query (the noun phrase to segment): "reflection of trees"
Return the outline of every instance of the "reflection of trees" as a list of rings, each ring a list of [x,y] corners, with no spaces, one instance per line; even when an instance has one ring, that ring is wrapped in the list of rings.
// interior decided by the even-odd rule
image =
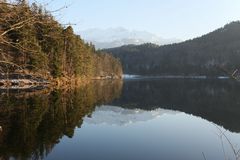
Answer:
[[[7,159],[11,156],[22,159],[29,158],[36,159],[40,159],[49,153],[57,142],[65,135],[69,137],[73,137],[75,127],[81,127],[83,121],[83,117],[91,114],[97,104],[98,105],[110,102],[114,99],[120,96],[122,83],[117,81],[100,81],[98,82],[72,89],[56,90],[53,91],[49,94],[43,94],[32,96],[21,97],[11,96],[2,96],[0,99],[1,104],[0,111],[0,124],[4,130],[0,134],[0,154],[2,159]]]
[[[240,119],[240,101],[239,97],[240,93],[240,87],[239,82],[228,80],[217,80],[211,79],[207,80],[175,79],[160,79],[156,80],[131,81],[124,83],[123,92],[121,98],[114,101],[113,105],[119,106],[130,109],[134,108],[138,108],[146,110],[150,110],[160,108],[176,110],[202,117],[203,118],[223,126],[231,131],[240,132],[240,125],[239,127]]]

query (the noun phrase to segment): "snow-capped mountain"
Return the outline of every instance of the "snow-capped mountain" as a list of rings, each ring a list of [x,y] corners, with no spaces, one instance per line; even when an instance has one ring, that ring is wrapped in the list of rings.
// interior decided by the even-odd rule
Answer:
[[[112,125],[123,126],[134,123],[148,121],[164,115],[167,114],[175,115],[176,114],[181,112],[163,109],[160,108],[152,111],[146,111],[139,109],[125,109],[120,107],[114,106],[108,106],[104,105],[106,106],[101,106],[97,107],[91,117],[86,117],[84,118],[84,122],[90,124],[105,124]]]
[[[119,47],[119,46],[131,44],[135,44],[137,45],[145,43],[154,43],[159,45],[163,45],[168,44],[180,42],[180,40],[178,39],[165,39],[157,36],[151,33],[144,31],[137,31],[133,30],[131,31],[120,27],[118,28],[101,29],[95,28],[86,30],[78,32],[78,34],[80,34],[82,38],[88,42],[92,42],[98,49],[109,48]]]

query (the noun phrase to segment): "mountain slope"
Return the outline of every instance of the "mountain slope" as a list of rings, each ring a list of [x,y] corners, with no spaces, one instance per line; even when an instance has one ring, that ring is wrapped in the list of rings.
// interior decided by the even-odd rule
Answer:
[[[125,74],[134,74],[157,75],[207,75],[211,76],[222,75],[224,74],[223,70],[228,72],[232,72],[240,66],[240,22],[233,22],[228,24],[223,27],[201,37],[186,41],[181,43],[163,46],[159,46],[152,44],[134,45],[130,45],[109,49],[104,50],[110,52],[116,57],[122,61]]]
[[[92,42],[98,49],[107,48],[117,47],[125,45],[132,44],[138,45],[143,44],[147,42],[155,43],[159,45],[172,44],[170,43],[179,42],[181,41],[177,39],[165,39],[157,36],[151,33],[144,31],[137,31],[133,30],[131,31],[124,28],[119,27],[119,28],[99,29],[98,28],[90,29],[82,31],[79,32],[83,39],[84,39],[89,42]]]

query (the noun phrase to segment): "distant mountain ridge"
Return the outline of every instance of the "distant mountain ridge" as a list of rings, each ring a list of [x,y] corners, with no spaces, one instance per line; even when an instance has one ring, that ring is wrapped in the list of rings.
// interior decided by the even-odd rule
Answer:
[[[110,48],[117,47],[130,44],[140,45],[149,42],[154,43],[160,45],[164,45],[174,43],[182,41],[180,40],[175,38],[171,39],[165,39],[148,32],[144,31],[137,31],[133,30],[131,31],[121,27],[117,28],[101,29],[96,28],[80,31],[79,34],[81,34],[82,38],[89,42],[92,42],[95,46],[97,49]]]
[[[161,46],[149,43],[141,45],[128,45],[120,47],[109,49],[104,50],[111,53],[116,57],[120,59],[123,65],[124,73],[129,74],[159,75],[200,75],[215,76],[224,75],[224,72],[228,72],[231,73],[235,70],[239,68],[240,64],[240,22],[236,21],[228,24],[223,27],[212,32],[197,38],[176,44]]]

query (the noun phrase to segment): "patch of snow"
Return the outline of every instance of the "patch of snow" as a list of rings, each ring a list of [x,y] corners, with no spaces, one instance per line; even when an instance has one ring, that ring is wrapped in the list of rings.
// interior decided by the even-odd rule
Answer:
[[[141,77],[138,75],[134,75],[124,74],[123,77],[125,79],[131,79]]]
[[[229,79],[229,77],[225,76],[219,76],[218,79]]]
[[[144,31],[129,30],[121,27],[117,28],[113,28],[103,29],[96,28],[88,29],[83,31],[79,31],[78,34],[80,34],[82,38],[88,42],[92,42],[95,46],[97,49],[110,48],[118,47],[124,45],[133,44],[138,45],[146,43],[153,43],[159,45],[163,45],[181,42],[181,40],[174,38],[167,39],[163,38],[160,37],[152,33]]]

